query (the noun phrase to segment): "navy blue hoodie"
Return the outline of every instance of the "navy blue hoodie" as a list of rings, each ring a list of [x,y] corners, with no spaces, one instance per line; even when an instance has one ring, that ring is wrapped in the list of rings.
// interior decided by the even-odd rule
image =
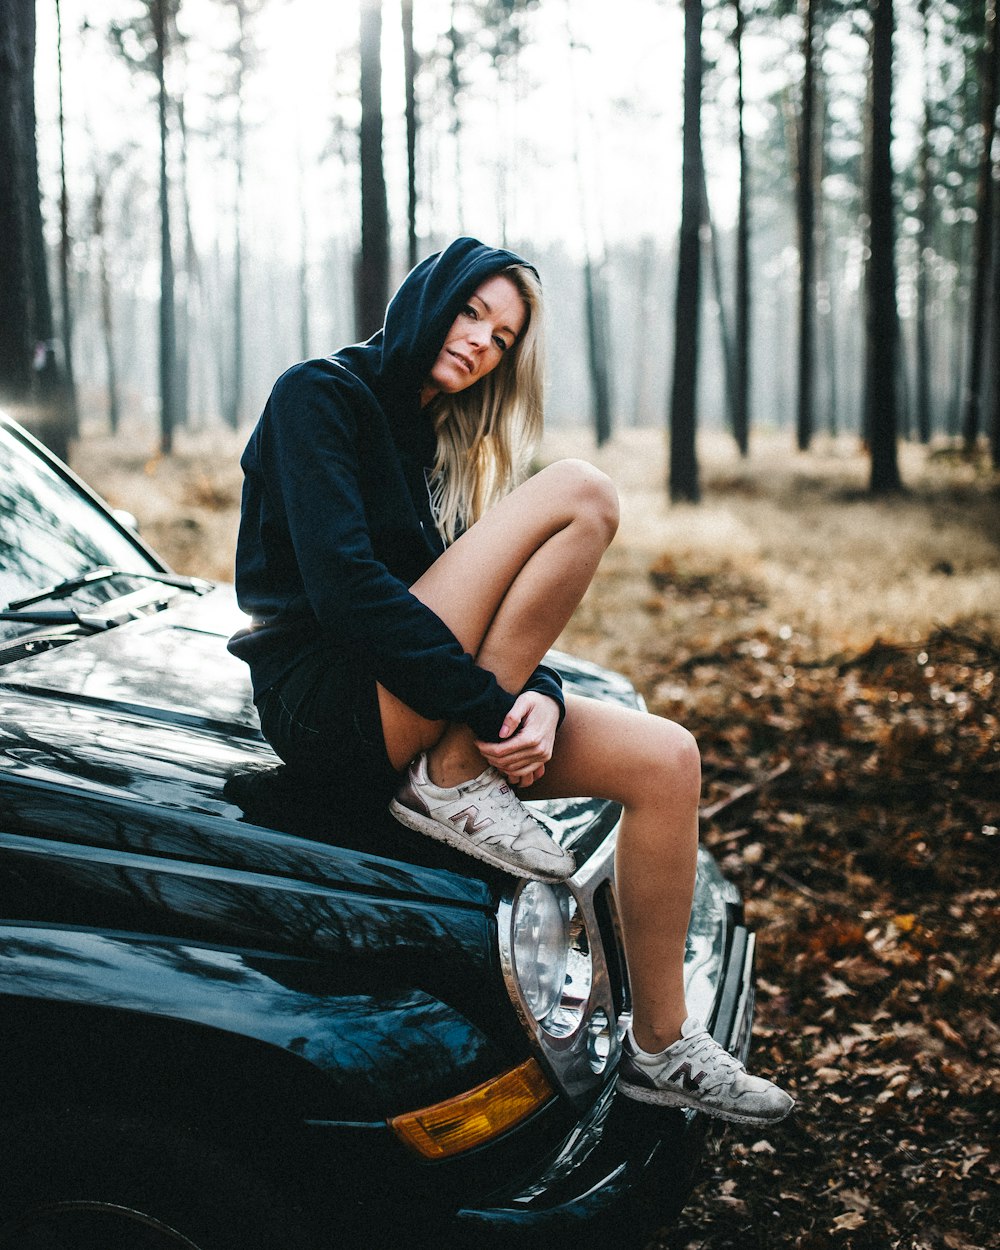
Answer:
[[[437,452],[432,416],[419,406],[419,393],[461,307],[484,280],[510,264],[525,263],[514,254],[464,237],[415,267],[388,305],[384,327],[369,342],[293,366],[278,379],[241,460],[245,476],[236,562],[236,587],[240,605],[253,622],[230,639],[229,649],[249,664],[256,698],[305,656],[330,647],[352,656],[392,693],[425,718],[469,724],[480,739],[493,741],[515,698],[469,656],[444,622],[407,589],[444,550],[431,514],[427,475]],[[541,667],[527,685],[562,701],[557,676]]]

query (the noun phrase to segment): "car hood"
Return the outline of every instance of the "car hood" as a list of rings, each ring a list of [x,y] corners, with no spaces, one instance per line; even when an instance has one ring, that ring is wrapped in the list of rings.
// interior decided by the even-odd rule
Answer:
[[[259,737],[246,666],[227,652],[225,642],[241,621],[231,588],[220,585],[204,596],[177,595],[168,609],[105,632],[87,636],[0,669],[0,686],[146,717],[175,726],[197,726],[246,737]]]
[[[279,762],[260,735],[246,666],[229,654],[224,643],[242,621],[231,586],[218,586],[203,596],[178,594],[164,610],[100,633],[81,637],[0,667],[0,777],[33,785],[58,786],[160,810],[164,817],[223,817],[350,848],[411,860],[428,867],[453,866],[454,855],[409,834],[387,817],[372,824],[370,814],[347,813],[339,820],[287,789],[287,778],[272,772]],[[580,799],[534,805],[559,838],[584,860],[614,824],[618,808],[602,802]],[[572,689],[622,702],[635,702],[634,690],[623,678],[556,653],[549,657]],[[249,804],[242,783],[249,781],[255,799]],[[475,875],[479,866],[463,860],[463,868]]]

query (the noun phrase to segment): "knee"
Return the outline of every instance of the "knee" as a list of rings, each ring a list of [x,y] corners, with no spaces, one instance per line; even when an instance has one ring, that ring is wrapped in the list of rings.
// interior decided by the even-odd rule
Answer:
[[[627,808],[637,812],[645,811],[657,817],[655,827],[660,829],[662,816],[666,812],[685,821],[697,811],[701,789],[701,762],[699,748],[693,735],[679,724],[648,713],[639,713],[640,720],[634,722],[637,732],[627,736],[627,764],[622,773],[622,800]],[[666,830],[673,828],[673,821],[668,821],[661,826]]]
[[[583,459],[568,458],[555,462],[542,472],[550,477],[550,487],[558,491],[571,511],[573,520],[594,528],[607,546],[613,538],[618,528],[620,514],[617,490],[608,475]]]
[[[654,767],[660,785],[679,798],[683,797],[697,803],[701,789],[701,763],[700,750],[696,739],[686,728],[672,721],[656,718],[657,732],[656,759]]]

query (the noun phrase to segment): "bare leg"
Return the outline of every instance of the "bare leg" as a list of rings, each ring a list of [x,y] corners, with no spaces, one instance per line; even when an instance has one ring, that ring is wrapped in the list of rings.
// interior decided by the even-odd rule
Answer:
[[[583,461],[561,461],[541,471],[504,499],[445,552],[413,586],[411,591],[443,619],[468,652],[508,690],[519,691],[563,628],[584,593],[617,526],[617,498],[607,477]],[[441,785],[451,785],[476,775],[484,767],[468,727],[427,721],[380,686],[379,695],[386,746],[392,763],[400,768],[421,751],[428,750],[432,778]]]
[[[540,781],[521,794],[526,799],[595,795],[620,801],[625,808],[616,851],[616,885],[633,998],[633,1032],[640,1047],[655,1053],[677,1040],[686,1014],[683,981],[683,959],[694,886],[697,843],[697,810],[700,791],[700,758],[694,738],[678,724],[648,714],[569,695],[565,720],[558,734],[555,753]]]
[[[683,985],[683,956],[695,874],[700,766],[696,743],[681,726],[640,712],[571,696],[546,775],[524,795],[533,798],[593,795],[619,800],[625,808],[616,861],[619,904],[629,963],[636,1039],[643,1048],[656,1052],[677,1038],[686,1015]],[[581,461],[562,461],[542,471],[511,494],[460,538],[411,589],[450,626],[465,648],[509,690],[519,690],[563,628],[586,589],[617,524],[616,500],[608,479]],[[402,767],[420,751],[431,751],[432,779],[444,786],[473,777],[483,765],[469,729],[424,720],[381,687],[379,693],[387,749],[395,766]]]

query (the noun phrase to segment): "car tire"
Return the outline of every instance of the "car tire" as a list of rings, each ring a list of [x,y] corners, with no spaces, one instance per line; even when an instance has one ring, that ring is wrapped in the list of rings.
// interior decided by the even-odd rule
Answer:
[[[4,1180],[0,1190],[0,1250],[195,1250],[308,1250],[331,1243],[310,1226],[308,1215],[247,1160],[189,1127],[112,1113],[40,1110],[34,1116],[0,1122],[5,1149]]]
[[[10,1250],[101,1250],[106,1247],[118,1247],[129,1250],[200,1250],[197,1244],[177,1230],[141,1212],[102,1202],[58,1202],[33,1206],[0,1228],[0,1246]]]

